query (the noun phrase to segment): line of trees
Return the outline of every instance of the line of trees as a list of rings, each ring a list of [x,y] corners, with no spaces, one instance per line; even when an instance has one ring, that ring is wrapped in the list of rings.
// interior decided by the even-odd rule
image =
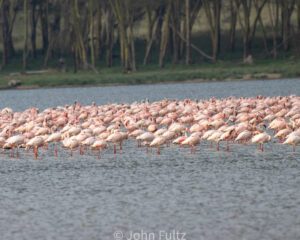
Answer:
[[[125,72],[137,70],[136,56],[137,26],[142,24],[146,25],[146,32],[144,48],[143,65],[148,64],[154,49],[158,49],[158,63],[161,68],[165,65],[167,52],[169,52],[174,64],[181,62],[192,64],[192,54],[198,54],[204,59],[215,63],[218,59],[221,51],[236,51],[238,29],[242,35],[243,57],[246,58],[252,54],[252,48],[258,29],[262,35],[265,50],[271,57],[276,58],[279,51],[289,51],[291,47],[299,39],[300,25],[300,0],[0,0],[0,6],[2,58],[2,66],[6,66],[16,54],[14,34],[15,24],[22,24],[23,34],[23,68],[26,69],[29,57],[34,59],[42,52],[45,68],[54,56],[73,56],[75,69],[95,69],[97,62],[105,60],[108,67],[113,65],[116,49],[118,49],[118,57]],[[210,39],[210,49],[203,49],[193,39],[195,28],[201,14],[207,19],[201,24],[206,24]],[[229,18],[226,31],[229,44],[225,49],[221,49],[222,36],[224,36],[223,21],[225,14]],[[23,21],[16,21],[22,16]]]

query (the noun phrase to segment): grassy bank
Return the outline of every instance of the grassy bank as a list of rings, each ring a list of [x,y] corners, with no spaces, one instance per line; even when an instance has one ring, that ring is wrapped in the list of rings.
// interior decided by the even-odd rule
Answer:
[[[22,82],[19,88],[49,87],[70,86],[122,84],[139,84],[169,82],[177,82],[190,80],[205,81],[227,81],[239,79],[245,80],[254,79],[294,78],[300,77],[300,60],[287,59],[274,61],[266,60],[260,60],[251,65],[244,65],[238,62],[229,62],[225,61],[214,64],[205,63],[201,64],[195,64],[190,66],[180,65],[167,65],[164,69],[160,69],[155,65],[144,67],[139,67],[138,72],[124,74],[120,67],[98,69],[99,73],[88,71],[83,71],[75,74],[70,70],[65,73],[58,72],[54,69],[44,73],[38,74],[22,74],[18,69],[10,68],[5,71],[0,72],[0,88],[8,88],[8,81],[15,80]]]

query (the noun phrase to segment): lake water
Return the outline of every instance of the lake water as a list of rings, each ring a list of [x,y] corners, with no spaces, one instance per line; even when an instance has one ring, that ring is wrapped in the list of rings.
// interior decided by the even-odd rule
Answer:
[[[300,239],[300,148],[294,153],[291,148],[274,143],[268,144],[264,153],[259,152],[253,145],[242,146],[238,145],[231,146],[231,152],[217,151],[204,142],[198,147],[196,154],[191,154],[189,150],[175,147],[165,148],[159,156],[154,153],[146,153],[145,149],[137,148],[135,142],[127,141],[122,154],[113,155],[111,149],[104,151],[99,159],[91,153],[83,156],[75,153],[72,158],[68,152],[60,151],[57,160],[51,150],[46,151],[42,150],[40,160],[33,160],[32,154],[21,152],[21,159],[11,159],[0,153],[1,164],[0,171],[0,231],[1,239],[89,239],[110,240],[116,237],[130,238],[131,233],[135,233],[136,239],[168,239],[179,239],[184,235],[165,236],[174,232],[185,233],[184,239],[190,240],[265,239]],[[83,104],[89,104],[94,101],[98,104],[117,102],[133,102],[147,98],[151,101],[167,98],[185,98],[200,99],[213,97],[267,95],[265,96],[300,94],[300,80],[275,80],[273,81],[262,81],[172,84],[108,87],[48,89],[16,91],[0,91],[0,108],[8,106],[18,111],[34,105],[41,109],[53,106],[71,104],[76,100]]]

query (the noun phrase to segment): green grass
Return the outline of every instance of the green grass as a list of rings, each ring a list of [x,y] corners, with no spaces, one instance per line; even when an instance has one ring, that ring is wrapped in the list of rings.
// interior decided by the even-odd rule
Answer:
[[[175,82],[191,80],[206,81],[220,81],[224,80],[228,81],[238,79],[249,78],[253,79],[258,78],[273,78],[267,74],[280,74],[284,78],[292,78],[300,77],[300,60],[284,60],[260,60],[252,65],[242,65],[244,64],[225,61],[214,64],[205,63],[199,64],[194,64],[190,66],[180,65],[168,65],[163,69],[159,69],[156,65],[140,66],[137,72],[124,74],[120,67],[107,68],[99,69],[99,74],[89,71],[83,71],[76,73],[71,72],[61,73],[53,70],[49,73],[36,75],[21,75],[11,76],[7,73],[17,69],[8,68],[0,73],[0,87],[5,88],[9,80],[14,79],[22,81],[22,87],[46,87],[96,85],[127,84],[143,84],[152,83]]]

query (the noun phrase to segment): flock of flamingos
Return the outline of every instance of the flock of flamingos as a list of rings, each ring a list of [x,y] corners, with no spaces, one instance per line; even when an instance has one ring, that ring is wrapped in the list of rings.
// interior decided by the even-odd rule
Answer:
[[[181,100],[171,100],[167,99],[150,103],[147,101],[129,104],[110,104],[98,106],[94,103],[88,106],[83,106],[76,102],[69,106],[49,108],[41,112],[36,108],[29,108],[22,112],[15,112],[9,108],[2,109],[0,113],[0,145],[4,154],[8,154],[12,157],[19,154],[19,149],[33,150],[34,157],[38,159],[38,150],[42,147],[48,150],[48,145],[53,145],[54,155],[58,156],[58,149],[69,149],[71,154],[77,149],[81,155],[90,150],[99,151],[111,147],[116,155],[117,148],[122,152],[122,143],[129,139],[137,140],[137,147],[156,148],[159,155],[161,147],[175,144],[182,146],[189,146],[193,154],[197,145],[204,141],[208,141],[216,144],[216,149],[219,150],[219,146],[222,141],[228,151],[230,143],[243,144],[257,144],[260,150],[264,151],[263,145],[269,141],[292,145],[295,152],[296,145],[300,143],[300,96],[288,96],[268,97],[258,96],[251,98],[240,98],[230,97],[222,99],[211,98],[207,100],[193,101],[189,99]]]

